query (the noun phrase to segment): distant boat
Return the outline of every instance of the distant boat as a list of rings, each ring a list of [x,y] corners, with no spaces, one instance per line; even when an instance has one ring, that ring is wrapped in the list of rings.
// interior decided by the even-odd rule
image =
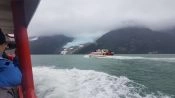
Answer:
[[[68,52],[67,48],[66,50],[65,48],[63,51],[62,50],[60,54],[62,55],[66,55]]]
[[[107,49],[99,49],[94,52],[91,52],[89,55],[89,57],[102,57],[115,55],[113,54],[115,53]]]

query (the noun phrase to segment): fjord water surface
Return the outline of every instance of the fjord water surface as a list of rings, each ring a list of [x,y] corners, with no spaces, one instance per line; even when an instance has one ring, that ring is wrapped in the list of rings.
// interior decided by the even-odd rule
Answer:
[[[175,55],[169,54],[165,55],[154,55],[152,54],[146,55],[118,55],[100,58],[90,58],[86,55],[32,55],[32,60],[34,72],[34,77],[37,94],[39,98],[174,98],[175,92]]]

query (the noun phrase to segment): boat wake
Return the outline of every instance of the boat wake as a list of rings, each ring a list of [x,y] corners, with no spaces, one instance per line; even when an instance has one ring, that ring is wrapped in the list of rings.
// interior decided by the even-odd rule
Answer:
[[[148,57],[134,56],[105,56],[103,57],[95,57],[97,58],[101,58],[112,59],[125,60],[147,60],[158,61],[171,62],[175,62],[175,58],[164,58],[152,57]],[[83,56],[86,58],[91,58],[87,55]]]
[[[154,93],[148,92],[147,88],[144,86],[140,84],[136,83],[124,76],[116,77],[117,76],[112,76],[108,74],[102,72],[98,72],[91,70],[84,70],[74,69],[56,69],[53,67],[34,67],[34,75],[35,85],[37,93],[38,98],[171,98],[171,96],[166,95],[159,92],[158,94]]]
[[[142,60],[147,60],[158,61],[171,62],[175,62],[175,58],[165,58],[151,57],[146,57],[132,56],[110,56],[108,57],[104,57],[106,58],[119,59],[124,60],[131,59],[135,59],[133,60],[137,59]]]

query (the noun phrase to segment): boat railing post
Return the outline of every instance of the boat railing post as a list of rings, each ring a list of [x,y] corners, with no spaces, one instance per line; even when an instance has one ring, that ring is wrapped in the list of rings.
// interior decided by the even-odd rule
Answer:
[[[30,53],[29,43],[28,41],[27,28],[25,20],[24,3],[24,1],[22,0],[12,0],[11,3],[13,17],[14,27],[14,31],[15,39],[16,43],[17,55],[18,56],[21,69],[23,76],[22,82],[23,96],[25,98],[36,98],[35,92],[34,89],[34,84],[33,80],[32,67]]]

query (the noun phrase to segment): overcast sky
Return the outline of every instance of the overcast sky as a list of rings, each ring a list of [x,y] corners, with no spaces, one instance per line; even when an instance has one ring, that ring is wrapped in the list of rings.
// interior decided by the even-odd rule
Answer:
[[[151,28],[156,30],[158,29],[162,29],[174,26],[175,22],[175,0],[41,0],[40,4],[29,26],[29,36],[51,35],[54,34],[64,34],[66,35],[75,37],[77,43],[82,42],[89,41],[91,42],[95,39],[107,32],[114,29],[119,28],[130,25],[140,25]]]

